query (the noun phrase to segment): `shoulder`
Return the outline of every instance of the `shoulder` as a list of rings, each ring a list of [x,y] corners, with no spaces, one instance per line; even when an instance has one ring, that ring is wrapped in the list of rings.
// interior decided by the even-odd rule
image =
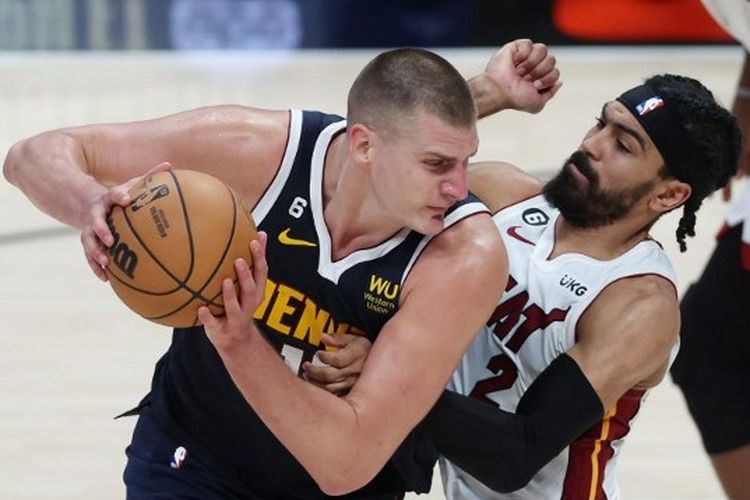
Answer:
[[[229,132],[234,131],[238,134],[259,136],[267,138],[286,138],[290,122],[290,110],[271,110],[239,105],[218,105],[200,108],[186,113],[192,117],[193,126],[202,127],[229,128]]]
[[[238,105],[221,105],[200,108],[175,116],[177,133],[187,141],[179,155],[183,157],[181,162],[193,169],[205,171],[221,179],[232,187],[249,207],[253,207],[275,175],[283,159],[289,138],[290,110],[270,110]]]
[[[471,165],[469,173],[469,189],[485,203],[492,213],[496,212],[515,203],[539,194],[542,189],[542,182],[512,164],[500,162],[479,162]]]
[[[500,234],[488,213],[482,212],[467,217],[449,227],[431,240],[416,262],[405,285],[405,293],[425,282],[431,286],[440,281],[445,281],[454,289],[466,290],[474,286],[494,288],[504,286],[507,275],[507,256]]]
[[[677,304],[677,293],[674,284],[666,278],[657,274],[645,274],[621,278],[611,284],[603,290],[598,300],[614,301],[625,304],[636,303],[642,305],[646,303],[652,303],[655,308],[671,307]]]
[[[648,274],[619,279],[608,285],[592,303],[582,317],[579,325],[578,334],[584,334],[588,331],[596,331],[605,326],[610,329],[620,330],[625,336],[636,336],[648,331],[650,336],[662,337],[670,340],[674,338],[679,328],[679,302],[674,284],[664,277],[654,274]]]

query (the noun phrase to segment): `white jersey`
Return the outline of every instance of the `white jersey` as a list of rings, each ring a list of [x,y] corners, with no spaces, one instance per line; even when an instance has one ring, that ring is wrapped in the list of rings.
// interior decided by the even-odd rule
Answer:
[[[567,253],[548,260],[554,245],[555,226],[559,213],[540,195],[504,209],[492,216],[501,233],[508,253],[510,277],[504,296],[483,329],[467,350],[449,384],[449,389],[496,404],[505,411],[514,411],[521,397],[538,375],[559,355],[569,350],[576,343],[576,324],[586,309],[606,286],[624,277],[657,274],[675,284],[675,272],[660,245],[651,239],[640,242],[626,253],[612,260],[602,261],[577,253]],[[619,489],[615,479],[615,469],[622,442],[645,396],[645,390],[631,390],[623,396],[601,421],[576,440],[540,471],[525,488],[509,494],[500,494],[492,491],[446,460],[441,459],[441,470],[446,497],[453,500],[509,498],[517,499],[586,498],[619,499]]]

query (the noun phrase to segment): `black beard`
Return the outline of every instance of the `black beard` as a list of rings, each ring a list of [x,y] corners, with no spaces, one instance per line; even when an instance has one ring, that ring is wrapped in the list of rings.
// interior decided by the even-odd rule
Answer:
[[[580,150],[573,153],[565,162],[560,172],[544,186],[543,191],[546,200],[553,206],[558,209],[566,221],[574,227],[585,228],[596,228],[611,224],[626,215],[631,209],[654,185],[654,181],[648,181],[633,187],[621,190],[604,190],[600,188],[598,175],[591,165],[589,157]],[[588,181],[588,185],[583,186],[576,178],[568,164],[573,164]]]

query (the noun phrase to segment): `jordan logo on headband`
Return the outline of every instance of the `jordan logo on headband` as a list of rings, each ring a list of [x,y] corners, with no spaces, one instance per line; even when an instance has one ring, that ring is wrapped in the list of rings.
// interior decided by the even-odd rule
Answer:
[[[639,116],[643,116],[654,110],[659,108],[663,106],[664,102],[662,98],[658,96],[654,96],[641,103],[636,105],[636,109],[639,115]]]

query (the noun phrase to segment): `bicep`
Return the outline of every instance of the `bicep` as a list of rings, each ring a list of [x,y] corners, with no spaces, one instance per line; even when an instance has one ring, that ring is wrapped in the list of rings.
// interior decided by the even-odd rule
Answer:
[[[94,125],[74,128],[64,131],[80,141],[92,175],[105,184],[117,184],[142,174],[150,168],[162,162],[170,162],[175,169],[190,169],[210,174],[229,184],[245,199],[254,197],[268,185],[281,161],[287,138],[288,111],[269,111],[237,106],[215,106],[188,111],[156,119],[127,123]]]
[[[605,289],[582,317],[576,329],[577,342],[567,353],[576,360],[596,391],[606,408],[610,408],[627,390],[639,386],[655,385],[661,378],[679,331],[679,310],[674,290],[664,279],[656,277],[642,277],[623,280]]]

